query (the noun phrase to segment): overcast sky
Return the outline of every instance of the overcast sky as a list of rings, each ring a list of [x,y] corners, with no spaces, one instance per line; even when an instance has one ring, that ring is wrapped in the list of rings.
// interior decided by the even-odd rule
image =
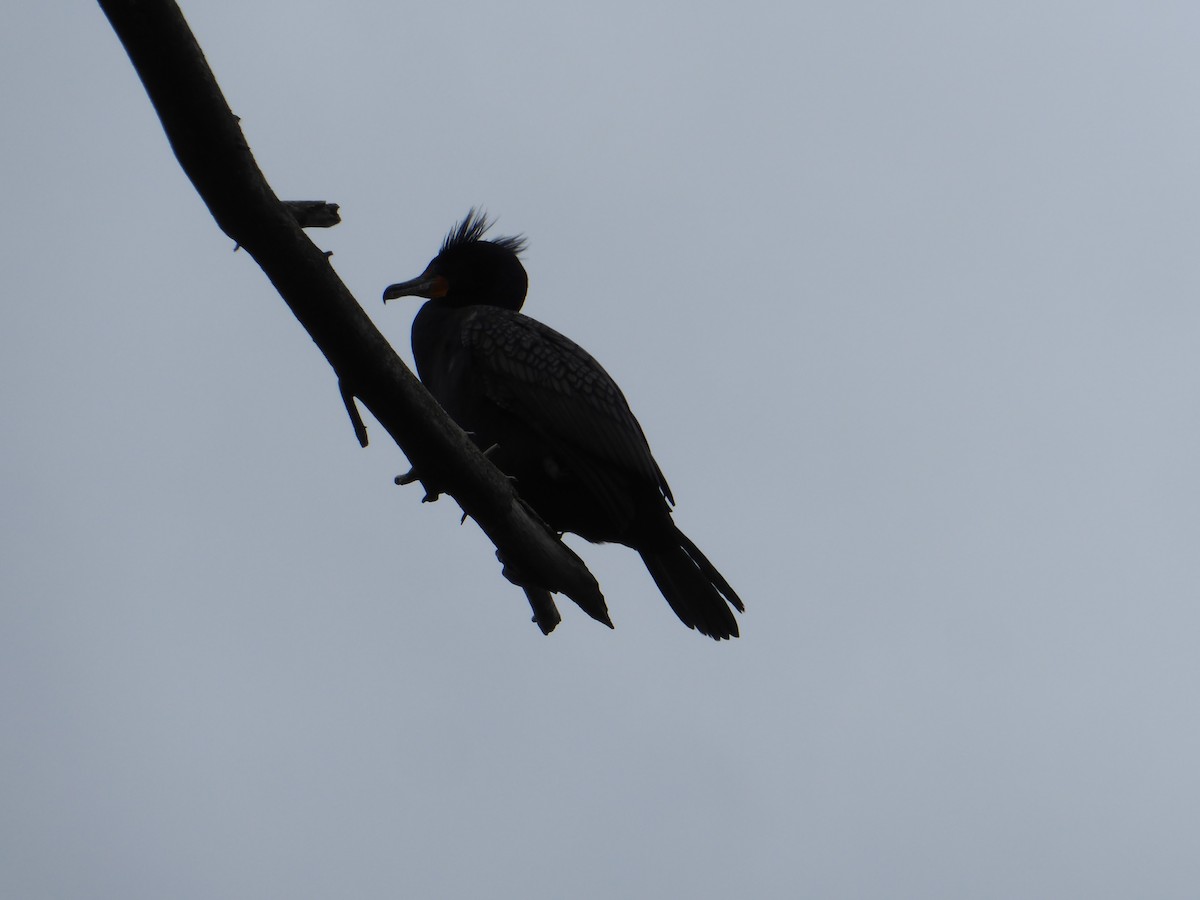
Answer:
[[[566,602],[559,630],[543,638],[475,525],[391,481],[408,463],[372,420],[370,448],[358,449],[330,369],[248,255],[234,252],[179,169],[128,59],[94,3],[27,3],[9,11],[0,38],[6,214],[0,218],[0,893],[13,898],[785,898],[1193,898],[1200,895],[1200,171],[1200,5],[1180,2],[491,4],[184,0],[183,8],[266,175],[281,197],[339,202],[344,224],[310,234],[405,359],[414,304],[380,304],[383,286],[419,273],[450,226],[475,204],[529,238],[530,314],[573,336],[622,384],[679,501],[675,517],[747,601],[740,640],[716,645],[679,624],[631,550],[574,543],[601,582],[617,629],[609,632]]]

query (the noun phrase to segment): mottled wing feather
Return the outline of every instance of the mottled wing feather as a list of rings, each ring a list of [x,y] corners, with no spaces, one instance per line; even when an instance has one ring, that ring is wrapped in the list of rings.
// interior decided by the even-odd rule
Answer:
[[[464,321],[461,334],[480,388],[491,400],[542,433],[547,440],[573,451],[583,450],[656,483],[668,500],[672,500],[669,488],[652,456],[644,435],[617,384],[585,350],[553,329],[523,315],[489,307],[477,307]]]

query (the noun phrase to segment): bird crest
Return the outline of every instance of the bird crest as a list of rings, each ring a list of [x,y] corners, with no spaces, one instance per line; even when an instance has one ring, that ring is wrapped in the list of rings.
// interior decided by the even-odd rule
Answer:
[[[446,236],[440,250],[440,254],[471,243],[481,242],[493,225],[486,212],[472,207],[465,218],[451,229]],[[488,241],[518,255],[526,249],[527,241],[523,235],[495,237]]]

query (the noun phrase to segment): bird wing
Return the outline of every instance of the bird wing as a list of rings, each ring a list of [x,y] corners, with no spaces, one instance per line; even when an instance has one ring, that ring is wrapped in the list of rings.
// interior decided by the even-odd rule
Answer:
[[[672,504],[672,494],[652,454],[642,430],[617,384],[593,357],[568,338],[540,322],[509,310],[483,306],[474,308],[463,323],[461,335],[481,390],[495,403],[520,418],[552,444],[572,453],[583,451],[643,477],[655,484]]]

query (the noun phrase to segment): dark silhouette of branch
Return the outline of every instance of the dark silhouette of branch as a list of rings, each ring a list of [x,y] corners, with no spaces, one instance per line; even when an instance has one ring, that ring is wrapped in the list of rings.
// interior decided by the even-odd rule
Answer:
[[[550,601],[546,591],[562,592],[590,611],[605,609],[599,587],[580,559],[521,502],[508,479],[493,467],[408,370],[335,273],[327,257],[301,230],[301,224],[333,224],[337,207],[328,204],[284,203],[276,197],[254,160],[244,136],[178,6],[170,0],[98,0],[124,46],[161,121],[175,155],[223,232],[254,258],[333,367],[352,420],[357,417],[354,397],[364,404],[404,451],[430,496],[448,492],[494,542],[508,578],[526,588],[529,597]],[[552,628],[544,602],[534,603],[535,621]],[[366,441],[360,418],[354,424],[361,443]]]
[[[283,201],[285,205],[302,228],[321,227],[331,227],[340,223],[339,208],[337,204],[328,203],[324,201]]]

